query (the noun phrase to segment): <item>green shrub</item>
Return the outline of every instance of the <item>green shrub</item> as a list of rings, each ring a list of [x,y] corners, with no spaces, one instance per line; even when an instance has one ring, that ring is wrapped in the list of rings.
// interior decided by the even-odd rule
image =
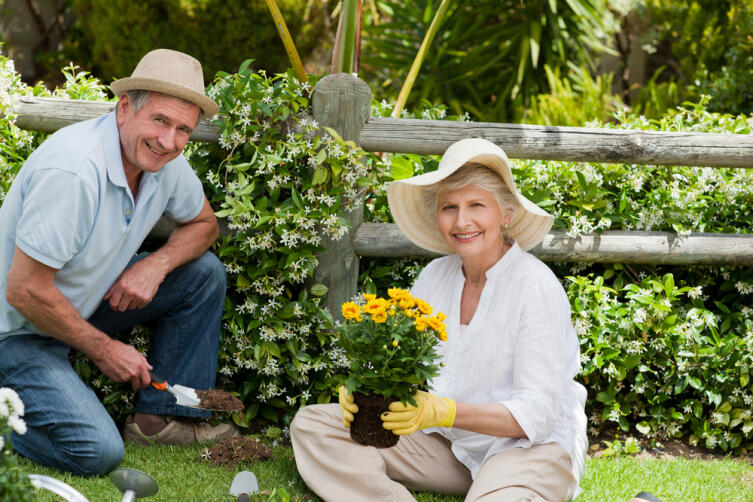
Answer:
[[[27,428],[23,419],[24,411],[23,403],[15,391],[6,387],[0,387],[0,500],[12,502],[31,502],[37,499],[29,479],[22,471],[17,464],[17,457],[14,453],[10,440],[11,432],[18,434],[26,434]]]
[[[128,76],[142,56],[151,49],[166,48],[187,52],[202,62],[206,81],[210,81],[218,70],[237,70],[241,62],[254,57],[257,65],[271,72],[284,71],[289,64],[272,17],[263,0],[154,0],[142,1],[120,0],[69,0],[77,19],[75,29],[69,32],[67,51],[74,60],[93,63],[93,71],[107,80]],[[304,56],[316,46],[323,28],[320,16],[309,16],[305,21],[306,3],[295,0],[277,0],[299,50]]]
[[[753,78],[753,41],[750,36],[753,31],[753,3],[749,1],[717,0],[646,0],[646,13],[655,40],[651,42],[657,51],[652,58],[673,70],[664,72],[670,81],[685,87],[686,99],[696,101],[703,95],[710,95],[709,110],[736,114],[753,112],[753,94],[749,84]]]

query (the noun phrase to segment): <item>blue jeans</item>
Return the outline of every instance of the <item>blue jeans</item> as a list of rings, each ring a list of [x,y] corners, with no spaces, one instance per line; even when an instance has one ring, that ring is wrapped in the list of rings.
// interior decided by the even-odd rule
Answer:
[[[0,341],[0,387],[10,387],[17,392],[24,403],[27,431],[25,435],[12,434],[14,450],[36,462],[80,475],[104,474],[116,467],[124,457],[124,447],[118,429],[93,391],[75,373],[68,359],[70,347],[50,337],[29,334],[12,336]],[[215,382],[222,312],[226,288],[225,270],[221,262],[209,251],[203,256],[174,270],[166,277],[152,301],[144,308],[123,312],[113,311],[105,301],[89,319],[90,323],[108,334],[123,332],[138,324],[151,323],[154,328],[154,337],[148,359],[155,372],[169,382],[200,389],[212,389]],[[167,393],[148,388],[138,391],[135,411],[142,413],[194,417],[209,417],[209,411],[175,406],[175,398]]]

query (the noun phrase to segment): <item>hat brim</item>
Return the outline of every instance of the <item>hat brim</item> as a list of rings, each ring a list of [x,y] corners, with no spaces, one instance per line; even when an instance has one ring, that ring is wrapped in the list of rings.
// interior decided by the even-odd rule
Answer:
[[[134,90],[145,90],[157,92],[183,99],[200,107],[205,117],[211,117],[217,114],[219,107],[217,103],[204,94],[199,93],[185,86],[175,83],[167,82],[160,80],[138,77],[127,77],[113,82],[110,86],[115,94],[118,98],[122,93]]]
[[[437,170],[410,178],[391,182],[387,188],[388,203],[395,222],[408,239],[420,247],[441,254],[450,254],[456,252],[446,243],[437,226],[434,211],[425,205],[425,188],[446,178],[468,162],[476,162],[490,168],[500,176],[518,202],[519,207],[507,229],[507,235],[516,240],[521,248],[528,250],[539,244],[550,230],[554,220],[554,217],[517,192],[508,159],[500,147],[490,142],[476,137],[457,142],[450,146],[443,157]]]

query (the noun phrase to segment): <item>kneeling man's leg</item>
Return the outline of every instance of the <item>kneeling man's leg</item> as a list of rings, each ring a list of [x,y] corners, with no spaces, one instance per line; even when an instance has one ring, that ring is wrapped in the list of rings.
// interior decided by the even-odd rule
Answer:
[[[107,473],[119,465],[124,455],[124,447],[117,428],[91,388],[84,384],[72,368],[68,359],[69,347],[53,338],[35,335],[16,335],[0,341],[0,387],[9,387],[18,393],[25,406],[24,420],[28,430],[24,435],[13,434],[11,440],[15,451],[39,463],[79,475],[94,475]]]

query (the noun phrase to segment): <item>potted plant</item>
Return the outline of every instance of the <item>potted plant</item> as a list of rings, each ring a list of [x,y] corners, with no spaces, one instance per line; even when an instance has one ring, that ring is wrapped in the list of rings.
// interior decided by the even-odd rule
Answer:
[[[436,346],[439,341],[446,341],[445,315],[439,312],[432,316],[432,308],[426,301],[413,297],[406,289],[392,288],[388,290],[388,298],[382,298],[372,294],[363,294],[363,302],[347,302],[342,305],[343,322],[337,325],[338,343],[350,363],[349,370],[344,385],[353,396],[359,409],[350,428],[350,436],[359,443],[380,447],[391,447],[397,443],[400,437],[383,428],[380,415],[388,409],[389,403],[396,401],[416,405],[413,397],[417,390],[424,390],[431,379],[438,374],[439,368]]]

